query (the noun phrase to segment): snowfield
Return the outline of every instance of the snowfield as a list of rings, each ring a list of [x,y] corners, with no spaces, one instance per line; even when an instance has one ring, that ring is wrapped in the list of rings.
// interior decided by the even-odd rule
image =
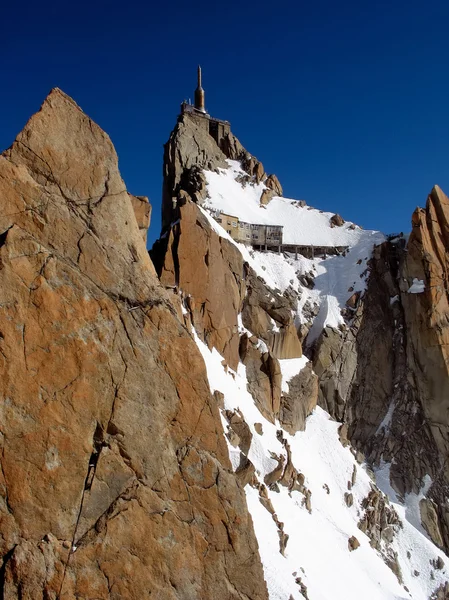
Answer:
[[[206,205],[209,209],[220,210],[227,214],[238,217],[242,221],[254,224],[283,225],[283,244],[290,244],[324,246],[355,246],[361,238],[372,238],[372,244],[379,243],[379,232],[373,231],[365,231],[353,223],[347,222],[341,227],[330,227],[329,220],[333,213],[320,211],[308,206],[301,207],[299,201],[280,197],[274,197],[267,206],[261,206],[259,201],[262,192],[266,187],[263,183],[257,184],[247,183],[244,187],[238,179],[249,176],[242,169],[238,161],[227,160],[230,169],[219,169],[218,173],[211,171],[204,171],[207,183],[208,199]]]
[[[193,330],[193,335],[205,362],[211,390],[223,392],[225,410],[240,411],[253,434],[248,458],[254,466],[259,484],[279,465],[274,455],[287,457],[285,442],[290,446],[293,465],[305,477],[304,486],[310,493],[310,507],[303,492],[291,491],[281,485],[266,488],[267,496],[288,539],[284,555],[280,551],[280,538],[277,524],[269,511],[260,501],[259,490],[249,484],[245,488],[249,511],[252,516],[268,589],[270,600],[387,600],[428,600],[436,589],[448,580],[449,560],[428,538],[420,523],[419,502],[431,482],[426,480],[419,495],[409,494],[403,503],[389,485],[389,465],[384,463],[375,475],[356,461],[350,447],[341,445],[338,433],[339,423],[334,422],[319,406],[308,419],[305,431],[290,435],[277,423],[272,424],[262,416],[247,389],[246,368],[240,363],[236,372],[223,368],[221,355],[214,349],[210,351]],[[347,222],[341,227],[330,227],[331,213],[322,212],[289,199],[274,197],[265,208],[258,204],[264,184],[240,183],[246,176],[238,162],[228,161],[229,169],[220,169],[218,173],[206,171],[208,199],[200,209],[211,225],[212,229],[238,247],[244,258],[269,287],[283,293],[288,290],[297,294],[296,326],[310,326],[307,343],[313,343],[326,325],[337,329],[345,323],[341,310],[350,314],[352,304],[348,302],[352,295],[365,291],[368,272],[367,267],[375,245],[386,240],[380,232],[364,230]],[[218,210],[250,223],[284,225],[284,244],[347,247],[345,255],[309,258],[287,253],[259,252],[235,242],[209,213]],[[383,556],[370,545],[370,540],[357,526],[364,513],[362,502],[374,487],[373,477],[402,521],[389,547],[396,553],[402,576],[402,583],[387,565]],[[280,360],[283,393],[288,393],[290,379],[304,368],[309,360],[303,358]],[[232,467],[235,471],[240,464],[241,452],[226,438]],[[424,283],[415,279],[410,285],[409,293],[423,292]],[[361,546],[350,552],[348,540],[354,535]],[[350,488],[354,503],[348,507],[344,497]],[[246,330],[239,315],[239,333],[251,333]],[[348,486],[355,468],[357,474],[354,486]],[[434,568],[438,557],[443,561],[443,569]],[[224,432],[228,432],[228,422],[222,414]],[[260,351],[268,351],[263,341],[259,341]],[[382,426],[388,427],[388,416]]]
[[[362,229],[349,221],[340,227],[330,227],[332,213],[319,211],[308,206],[301,207],[297,201],[275,196],[266,207],[260,206],[259,199],[265,184],[247,184],[243,186],[239,180],[246,175],[237,161],[228,161],[230,169],[220,169],[218,173],[204,170],[207,182],[208,199],[201,209],[216,232],[238,247],[244,258],[269,286],[282,292],[291,287],[301,293],[297,314],[298,321],[303,323],[303,308],[308,305],[318,305],[319,311],[308,339],[310,345],[317,337],[325,326],[336,328],[344,322],[341,312],[350,296],[366,289],[367,265],[375,246],[385,241],[385,236],[380,232]],[[283,243],[318,247],[341,246],[350,248],[345,255],[309,258],[299,255],[296,260],[294,254],[256,251],[235,241],[212,217],[209,212],[217,210],[238,217],[241,221],[284,226]],[[298,274],[313,273],[314,288],[310,289],[300,284]]]
[[[269,593],[270,600],[303,600],[297,578],[306,586],[309,600],[397,600],[401,599],[428,600],[434,590],[448,579],[449,559],[430,542],[420,526],[417,513],[420,496],[409,494],[404,505],[400,504],[390,487],[392,505],[401,517],[403,526],[395,536],[392,547],[397,553],[403,579],[402,585],[377,551],[370,546],[369,538],[356,526],[363,513],[361,502],[370,492],[372,480],[365,468],[357,463],[349,447],[342,447],[338,434],[339,424],[331,420],[326,412],[318,407],[307,420],[306,432],[297,432],[293,437],[283,430],[283,435],[290,445],[293,464],[305,477],[305,485],[311,492],[311,513],[305,508],[303,495],[295,490],[290,494],[285,487],[279,485],[279,493],[267,488],[268,496],[280,521],[284,523],[284,532],[289,536],[284,557],[279,550],[279,539],[277,527],[271,515],[260,502],[258,491],[248,484],[245,489],[249,511],[252,517]],[[248,392],[245,367],[240,363],[237,372],[225,372],[220,355],[214,348],[211,352],[193,331],[196,342],[205,361],[211,392],[218,390],[223,393],[226,410],[240,410],[253,435],[248,457],[254,465],[259,482],[279,464],[271,458],[271,453],[286,455],[285,449],[278,439],[279,423],[273,425],[262,416]],[[354,495],[354,505],[348,509],[343,498],[355,466],[357,472],[356,481],[350,492]],[[226,438],[234,471],[240,463],[240,450],[233,447]],[[351,553],[348,547],[348,539],[355,535],[361,546]],[[378,474],[380,485],[390,480],[385,466]],[[440,557],[444,563],[444,568],[438,571],[430,563]],[[263,435],[256,433],[255,422],[262,425]],[[222,417],[223,427],[227,430],[227,421]]]

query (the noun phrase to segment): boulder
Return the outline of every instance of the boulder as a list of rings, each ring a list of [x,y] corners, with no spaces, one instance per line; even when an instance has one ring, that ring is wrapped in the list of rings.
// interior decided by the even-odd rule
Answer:
[[[305,420],[311,413],[317,404],[318,394],[318,379],[312,368],[312,364],[309,361],[304,368],[288,382],[289,392],[282,394],[280,403],[279,420],[283,428],[292,435],[299,431],[305,430]]]
[[[360,547],[360,543],[355,536],[351,536],[348,540],[348,545],[349,551],[353,551]]]
[[[262,193],[260,199],[260,204],[263,205],[267,205],[275,195],[275,192],[271,189],[267,188],[262,191]]]
[[[267,178],[264,183],[265,183],[266,187],[274,192],[274,195],[278,196],[282,196],[283,194],[283,190],[281,185],[276,175],[272,174],[267,177]]]
[[[336,213],[330,219],[330,226],[333,227],[338,227],[342,226],[345,222],[345,221],[340,215]]]

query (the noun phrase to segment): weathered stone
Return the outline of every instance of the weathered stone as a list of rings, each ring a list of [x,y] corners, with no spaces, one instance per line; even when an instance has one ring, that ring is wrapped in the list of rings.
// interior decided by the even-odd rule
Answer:
[[[0,157],[0,230],[4,232],[0,249],[1,330],[0,401],[2,430],[9,432],[2,439],[0,516],[5,598],[55,598],[140,599],[152,595],[168,598],[268,598],[244,494],[232,473],[216,402],[212,399],[202,358],[154,273],[130,199],[118,170],[117,158],[109,138],[62,92],[54,89],[10,149]]]
[[[252,438],[252,434],[249,427],[245,421],[243,416],[240,411],[233,411],[225,410],[224,414],[229,424],[230,429],[234,431],[237,436],[238,436],[239,440],[238,444],[242,452],[247,455],[251,445]]]
[[[274,423],[279,414],[281,391],[282,375],[278,360],[273,357],[270,353],[261,353],[250,341],[245,333],[240,340],[240,357],[246,368],[248,383],[248,389],[261,413],[271,422]]]
[[[302,356],[302,347],[295,326],[293,322],[289,322],[288,324],[281,326],[278,332],[269,331],[267,344],[272,354],[277,358],[281,359],[298,358]]]
[[[284,469],[285,458],[283,455],[279,456],[271,452],[271,457],[278,462],[278,465],[269,473],[265,475],[264,480],[265,485],[269,487],[280,479],[283,473]]]
[[[276,175],[272,174],[267,177],[267,178],[264,183],[270,190],[273,190],[276,196],[282,196],[283,194],[283,190],[281,185]]]
[[[224,409],[224,394],[221,392],[217,390],[215,390],[213,395],[217,403],[217,405],[220,409]]]
[[[254,466],[250,460],[242,453],[240,463],[236,471],[236,476],[238,481],[242,488],[243,488],[248,484],[253,482],[255,477],[255,470]]]
[[[347,506],[350,507],[353,505],[353,494],[351,493],[346,492],[344,495],[344,499]]]
[[[282,394],[280,403],[279,420],[284,429],[293,435],[298,431],[303,431],[305,428],[305,421],[308,415],[310,415],[317,403],[318,395],[318,379],[312,368],[312,364],[309,361],[303,369],[288,382],[289,392]]]
[[[267,188],[262,191],[262,193],[260,199],[260,204],[263,205],[267,205],[275,195],[275,194],[274,190]]]
[[[206,130],[198,125],[194,118],[187,114],[179,116],[177,124],[164,147],[164,168],[162,214],[162,227],[164,231],[168,231],[171,223],[178,218],[177,208],[185,202],[186,192],[191,199],[199,199],[205,194],[205,183],[201,173],[201,169],[213,170],[219,167],[227,169],[226,156]]]
[[[241,254],[233,244],[218,236],[211,228],[206,218],[195,204],[189,201],[179,209],[179,224],[172,228],[169,240],[171,251],[166,253],[160,276],[161,282],[165,285],[178,285],[186,295],[190,295],[195,301],[190,305],[192,321],[198,334],[207,344],[209,348],[215,347],[223,356],[231,368],[236,369],[239,361],[238,349],[239,343],[237,320],[244,294],[243,263]],[[221,293],[226,289],[226,294]]]
[[[143,196],[134,196],[130,194],[129,195],[139,229],[145,244],[147,240],[147,235],[148,229],[150,225],[151,215],[151,211],[152,209],[147,197]]]
[[[343,446],[344,447],[348,446],[350,442],[349,443],[348,434],[348,427],[346,423],[344,423],[339,427],[338,432],[340,441]]]
[[[360,292],[355,292],[357,293],[352,294],[348,300],[346,301],[346,305],[351,308],[354,309],[356,308],[360,299]]]
[[[395,533],[402,525],[396,512],[389,504],[387,498],[372,484],[370,493],[362,502],[361,506],[365,512],[358,524],[359,529],[363,532],[367,534],[370,539],[370,545],[381,553],[385,563],[389,566],[402,583],[402,577],[396,553],[389,545],[393,540]],[[381,543],[387,541],[387,545]]]
[[[338,227],[342,226],[345,222],[345,220],[338,214],[334,214],[330,219],[330,223],[331,227],[333,227],[338,226]]]
[[[351,485],[354,486],[356,482],[357,476],[357,468],[355,464],[353,467],[353,470],[351,478]]]
[[[430,598],[430,600],[449,600],[449,582],[445,582],[447,583],[442,584],[435,590]]]
[[[285,533],[282,529],[278,529],[279,540],[279,544],[280,548],[279,550],[283,557],[284,555],[285,557],[285,552],[289,537],[289,535]]]
[[[319,385],[318,404],[338,420],[343,420],[346,402],[351,389],[351,385],[357,366],[356,342],[354,333],[350,330],[344,333],[326,326],[318,339],[315,346],[313,362],[313,369],[318,377]]]
[[[263,428],[262,423],[257,422],[255,423],[254,424],[254,428],[257,434],[258,433],[259,435],[263,435]]]
[[[360,543],[355,536],[351,536],[348,540],[348,547],[350,551],[353,551],[357,549],[360,545]]]
[[[421,520],[423,526],[434,543],[440,548],[444,548],[444,543],[438,523],[438,516],[435,504],[431,499],[422,498],[419,503]]]

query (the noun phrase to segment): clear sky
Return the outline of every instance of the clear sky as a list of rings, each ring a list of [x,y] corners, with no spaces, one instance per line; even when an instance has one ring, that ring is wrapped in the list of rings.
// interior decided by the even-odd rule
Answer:
[[[121,172],[130,193],[150,196],[154,215],[149,239],[154,240],[159,232],[163,145],[175,123],[181,100],[192,97],[196,82],[196,64],[202,63],[207,108],[211,115],[231,121],[232,129],[246,148],[264,163],[266,171],[278,174],[286,196],[303,199],[317,208],[332,211],[367,228],[388,232],[409,230],[411,214],[417,205],[423,206],[430,188],[437,182],[449,195],[449,0],[374,1],[350,0],[228,2],[99,1],[55,2],[22,0],[2,4],[0,21],[1,40],[0,149],[7,148],[52,87],[61,87],[111,136],[118,153]]]

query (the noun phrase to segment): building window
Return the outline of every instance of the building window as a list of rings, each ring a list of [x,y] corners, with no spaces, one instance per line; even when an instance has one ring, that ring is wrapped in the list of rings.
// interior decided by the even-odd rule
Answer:
[[[236,221],[232,221],[232,227],[237,227],[237,222]]]

